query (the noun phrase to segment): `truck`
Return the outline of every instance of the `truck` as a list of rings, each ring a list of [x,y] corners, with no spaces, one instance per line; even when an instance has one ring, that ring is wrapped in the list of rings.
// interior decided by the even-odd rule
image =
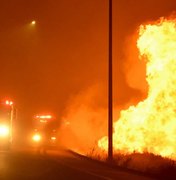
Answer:
[[[32,137],[33,143],[33,145],[39,149],[43,149],[45,150],[52,147],[56,147],[57,145],[57,122],[55,118],[51,115],[45,115],[41,114],[39,115],[35,115],[33,119],[33,126],[34,124]]]
[[[14,115],[14,106],[12,101],[7,100],[5,101],[1,101],[0,104],[0,149],[3,150],[9,150],[12,144],[13,134],[12,128],[13,129],[12,123],[13,125]]]

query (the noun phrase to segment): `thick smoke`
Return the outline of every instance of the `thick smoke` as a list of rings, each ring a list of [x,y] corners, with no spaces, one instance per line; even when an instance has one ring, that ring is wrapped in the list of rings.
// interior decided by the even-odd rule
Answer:
[[[107,91],[107,83],[100,84],[96,84],[81,92],[69,100],[65,113],[62,119],[62,125],[60,129],[59,134],[61,144],[78,152],[83,153],[89,153],[93,149],[97,147],[97,143],[100,138],[107,134],[108,130],[108,109],[107,102],[108,98]],[[130,88],[138,90],[140,93],[135,94],[124,104],[118,107],[114,105],[114,109],[113,113],[115,122],[119,118],[120,110],[123,109],[127,109],[131,105],[138,102],[141,98],[141,94],[145,95],[147,91],[147,84],[145,78],[145,64],[143,61],[139,61],[138,52],[136,45],[136,34],[131,35],[133,36],[128,37],[125,46],[125,54],[123,70],[124,70],[127,82]]]
[[[72,97],[69,102],[65,115],[62,120],[62,126],[60,129],[59,137],[61,137],[60,141],[62,145],[82,153],[85,153],[92,149],[97,143],[98,140],[105,134],[106,134],[107,129],[107,112],[106,108],[101,105],[103,104],[102,99],[106,99],[104,92],[100,91],[103,89],[102,85],[95,85],[80,93],[75,97]]]

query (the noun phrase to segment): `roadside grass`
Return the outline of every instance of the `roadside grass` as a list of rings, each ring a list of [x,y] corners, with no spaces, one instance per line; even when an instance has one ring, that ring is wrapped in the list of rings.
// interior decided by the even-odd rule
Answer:
[[[113,160],[114,158],[114,165],[124,168],[137,171],[142,172],[149,175],[155,176],[156,178],[163,179],[176,179],[176,161],[172,160],[168,158],[163,158],[163,157],[148,153],[147,152],[142,154],[140,153],[135,153],[135,152],[132,154],[126,155],[118,153],[114,153]],[[107,154],[105,151],[101,151],[94,147],[86,154],[87,157],[100,161],[106,162],[107,160]]]

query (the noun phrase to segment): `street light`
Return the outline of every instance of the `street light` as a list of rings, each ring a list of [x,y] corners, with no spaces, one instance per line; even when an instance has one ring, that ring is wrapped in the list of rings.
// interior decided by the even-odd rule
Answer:
[[[34,19],[31,23],[31,25],[35,25],[36,23],[36,21]]]

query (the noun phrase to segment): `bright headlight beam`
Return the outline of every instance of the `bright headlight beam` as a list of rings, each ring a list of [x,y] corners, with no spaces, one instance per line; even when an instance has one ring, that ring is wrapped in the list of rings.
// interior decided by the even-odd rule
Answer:
[[[51,140],[56,140],[56,138],[57,137],[53,136],[52,135]]]
[[[39,142],[41,140],[41,136],[39,134],[35,134],[32,138],[34,141]]]
[[[0,136],[7,136],[9,133],[9,127],[5,125],[1,125],[3,126],[0,126]]]

